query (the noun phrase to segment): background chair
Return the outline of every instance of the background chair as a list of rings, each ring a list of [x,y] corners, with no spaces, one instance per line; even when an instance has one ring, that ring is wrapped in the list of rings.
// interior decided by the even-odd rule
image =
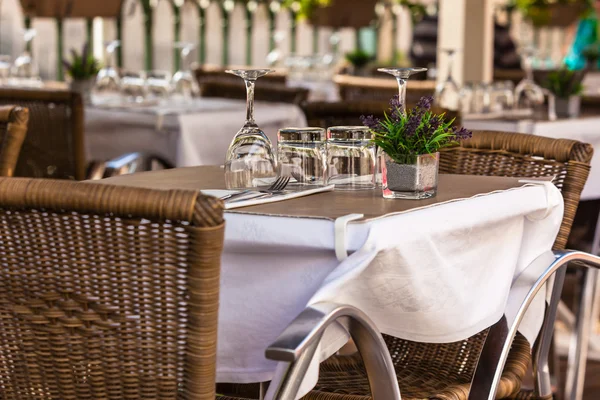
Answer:
[[[565,213],[554,248],[563,249],[567,240],[580,195],[588,176],[593,149],[590,145],[571,140],[548,138],[522,134],[493,132],[476,132],[471,140],[466,141],[459,146],[441,151],[440,171],[444,173],[495,176],[526,177],[543,177],[556,176],[554,183],[562,192],[565,203]],[[489,329],[466,340],[449,344],[431,344],[411,342],[384,335],[395,366],[403,399],[467,400],[472,381]],[[335,356],[322,364],[320,380],[314,395],[307,396],[305,400],[369,400],[369,390],[362,362],[359,356]],[[496,397],[500,399],[516,398],[523,399],[534,399],[534,393],[520,390],[531,362],[531,346],[523,336],[517,334],[505,366]]]
[[[363,125],[359,117],[372,115],[380,119],[384,118],[385,113],[389,113],[389,98],[385,101],[355,101],[333,102],[311,102],[303,104],[302,108],[305,114],[307,120],[308,126],[327,128],[333,126],[350,126]],[[455,125],[460,126],[461,122],[459,114],[455,112],[434,107],[431,109],[436,113],[445,113],[448,119],[455,119]],[[408,108],[413,107],[414,103],[409,103]]]
[[[343,101],[379,101],[388,102],[394,95],[398,95],[398,86],[395,79],[385,78],[384,74],[378,73],[383,76],[378,78],[352,76],[348,75],[335,75],[334,82],[338,85],[340,97]],[[435,81],[427,81],[409,80],[407,84],[406,98],[408,104],[416,104],[422,96],[433,96],[435,91]]]
[[[27,177],[81,180],[95,178],[102,178],[106,169],[105,160],[97,161],[88,163],[86,159],[84,129],[84,108],[80,95],[74,92],[63,90],[33,89],[14,89],[0,88],[0,105],[17,105],[29,109],[28,133],[23,143],[21,153],[14,172],[14,176]],[[129,168],[120,168],[124,171],[135,172],[152,163],[146,161],[141,162],[129,163]],[[166,162],[150,155],[139,155],[146,160],[155,160],[162,168],[171,167]]]
[[[225,68],[218,66],[212,66],[204,65],[194,69],[194,73],[199,84],[200,85],[209,82],[227,82],[240,83],[243,81],[238,77],[224,72],[229,69],[237,69],[238,67]],[[280,72],[272,72],[260,78],[260,82],[265,83],[283,85],[285,86],[287,82],[287,74]],[[243,69],[249,67],[239,67]]]
[[[27,126],[29,118],[29,113],[28,109],[16,106],[0,106],[0,176],[8,177],[13,176],[14,172],[21,150],[23,142],[27,133]]]
[[[0,397],[4,399],[140,399],[145,398],[211,400],[215,398],[215,374],[220,263],[224,232],[222,203],[193,191],[158,191],[79,182],[14,178],[2,178],[0,182],[0,232],[3,263],[0,273]]]
[[[255,101],[274,102],[295,104],[299,105],[306,102],[310,93],[309,89],[296,87],[293,88],[283,85],[258,82],[255,89]],[[239,81],[233,82],[226,81],[218,82],[205,82],[200,84],[200,90],[202,97],[213,97],[244,100],[246,99],[246,91],[245,86],[239,77]]]

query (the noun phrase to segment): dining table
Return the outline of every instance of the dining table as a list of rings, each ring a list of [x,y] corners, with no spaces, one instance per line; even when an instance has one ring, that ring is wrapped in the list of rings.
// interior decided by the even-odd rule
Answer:
[[[381,332],[408,340],[431,343],[448,343],[466,339],[493,325],[504,316],[511,323],[521,303],[511,292],[512,283],[534,259],[552,248],[563,217],[563,201],[559,190],[548,180],[523,180],[514,178],[450,175],[441,174],[437,196],[423,200],[391,200],[382,198],[381,189],[354,191],[333,190],[302,197],[225,210],[226,226],[221,278],[217,367],[217,381],[227,383],[252,383],[272,380],[278,364],[265,358],[265,350],[307,306],[324,301],[354,306],[369,315]],[[132,174],[101,180],[94,183],[172,190],[192,190],[208,195],[222,194],[225,187],[223,167],[200,166]],[[302,385],[301,393],[306,393],[316,384],[319,363],[339,350],[348,340],[348,331],[338,324],[327,330]],[[520,327],[520,332],[533,344],[542,325],[547,291],[538,294]],[[303,191],[302,187],[289,187],[287,191]],[[538,278],[532,274],[532,283]]]
[[[246,115],[246,102],[241,100],[218,98],[205,98],[199,97],[188,101],[134,102],[97,102],[85,108],[85,143],[88,160],[108,160],[116,158],[125,153],[140,152],[163,159],[173,166],[182,167],[223,163],[228,148],[234,136],[244,124]],[[278,129],[285,127],[306,127],[306,120],[303,112],[297,105],[280,103],[257,102],[255,106],[255,118],[257,123],[275,145]]]

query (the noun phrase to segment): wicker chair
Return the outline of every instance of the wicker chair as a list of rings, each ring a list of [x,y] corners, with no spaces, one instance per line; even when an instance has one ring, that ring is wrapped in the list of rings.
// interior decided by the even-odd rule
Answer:
[[[555,184],[562,192],[565,204],[564,218],[555,245],[555,249],[564,249],[582,190],[588,177],[593,149],[590,145],[571,140],[548,138],[522,134],[491,132],[477,132],[472,139],[460,146],[441,152],[440,172],[449,173],[494,176],[530,177],[543,177],[556,176]],[[489,329],[463,341],[449,344],[430,344],[411,342],[387,336],[385,339],[395,364],[403,399],[465,400],[468,396],[471,382]],[[322,364],[319,384],[314,392],[305,397],[306,400],[370,400],[368,382],[359,356],[335,356]],[[535,393],[521,390],[521,385],[531,361],[531,346],[523,336],[517,335],[504,371],[496,397],[500,399],[514,398],[523,399],[536,399]]]
[[[220,264],[224,233],[222,202],[193,191],[164,191],[45,179],[0,178],[0,206],[2,267],[0,271],[0,398],[8,400],[39,399],[176,399],[214,400]]]
[[[0,105],[17,105],[29,109],[28,133],[23,143],[20,157],[14,171],[15,176],[25,177],[81,180],[86,179],[98,179],[118,173],[130,173],[149,169],[151,165],[156,165],[160,168],[172,167],[166,161],[150,155],[135,153],[106,162],[102,160],[87,163],[84,142],[84,108],[80,94],[60,89],[53,90],[45,89],[12,89],[0,88]]]
[[[84,130],[83,105],[80,96],[72,92],[59,90],[42,90],[10,89],[2,88],[0,92],[0,105],[17,105],[28,108],[30,114],[28,134],[23,144],[20,157],[15,170],[14,176],[39,177],[85,180],[86,168],[84,144]]]
[[[16,106],[0,106],[0,138],[1,142],[0,149],[0,176],[12,177],[15,169],[27,131],[27,126],[29,118],[29,113],[28,109]]]
[[[303,88],[293,88],[277,84],[268,84],[263,84],[257,85],[255,89],[255,100],[260,101],[286,103],[295,104],[299,105],[306,102],[310,93],[309,89]],[[224,82],[207,82],[200,84],[200,90],[202,97],[213,97],[246,100],[246,89],[242,82]]]
[[[383,118],[385,113],[389,111],[389,101],[351,101],[349,102],[312,102],[303,104],[302,108],[305,114],[307,120],[308,126],[327,128],[333,126],[350,126],[363,125],[359,118],[363,115],[367,116],[372,115],[378,118]],[[437,113],[445,112],[448,119],[455,118],[455,125],[460,126],[461,122],[459,114],[455,112],[441,109],[434,107],[432,110]]]
[[[398,87],[396,81],[390,78],[378,78],[358,77],[346,75],[338,75],[334,78],[334,82],[338,85],[340,96],[343,101],[383,101],[387,102],[393,96],[398,94]],[[408,103],[415,104],[422,96],[433,96],[435,89],[435,82],[431,81],[409,81],[407,85],[406,98]]]

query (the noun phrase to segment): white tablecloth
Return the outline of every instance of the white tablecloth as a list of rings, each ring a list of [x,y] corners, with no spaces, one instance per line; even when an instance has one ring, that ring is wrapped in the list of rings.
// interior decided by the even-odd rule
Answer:
[[[467,129],[476,130],[489,130],[511,132],[534,134],[540,136],[577,140],[582,142],[591,144],[594,147],[595,153],[591,163],[591,169],[590,174],[581,196],[582,200],[600,199],[600,118],[592,118],[564,119],[556,121],[538,121],[528,120],[514,121],[492,120],[475,120],[463,119],[463,124]]]
[[[335,221],[227,213],[225,252],[223,257],[217,379],[222,382],[248,382],[267,381],[272,379],[276,364],[264,358],[265,349],[306,306],[319,301],[330,301],[353,305],[366,312],[382,332],[406,339],[424,342],[451,342],[465,339],[492,325],[503,316],[511,283],[532,260],[552,247],[562,219],[563,208],[561,195],[553,185],[526,187],[349,225],[347,246],[352,254],[342,263],[335,257]],[[306,392],[316,383],[319,362],[333,353],[348,340],[345,331],[337,329],[329,332],[303,386]],[[520,330],[532,343],[542,324],[544,295],[538,298]]]
[[[245,118],[245,101],[210,98],[195,99],[191,105],[172,105],[168,106],[117,108],[110,109],[95,107],[86,108],[86,116],[85,137],[88,160],[108,160],[130,152],[140,151],[160,156],[178,166],[213,165],[223,164],[226,152],[234,136],[243,125]],[[283,127],[306,127],[306,121],[303,113],[299,107],[290,104],[268,103],[257,103],[255,109],[256,121],[276,147],[277,131]]]
[[[563,205],[561,194],[552,183],[547,181],[398,213],[386,214],[395,210],[391,199],[389,211],[378,211],[370,215],[386,215],[340,226],[341,219],[290,217],[268,211],[285,209],[265,205],[260,208],[232,210],[226,213],[225,245],[222,261],[217,377],[217,381],[244,383],[270,381],[273,377],[278,364],[265,358],[265,350],[307,305],[322,301],[350,304],[366,312],[382,332],[406,339],[424,342],[452,342],[468,338],[497,322],[505,314],[510,324],[520,303],[513,298],[508,302],[511,284],[533,260],[551,248],[562,221]],[[202,184],[209,174],[218,174],[220,170],[208,167],[115,177],[102,182],[165,189],[209,189]],[[327,331],[302,387],[304,393],[316,384],[319,363],[347,342],[347,332],[338,324]],[[530,342],[534,341],[541,325],[544,312],[544,290],[535,300],[520,329]],[[345,198],[320,194],[305,203],[290,201],[289,207],[315,206],[318,201],[336,201]],[[295,213],[288,209],[290,215],[315,215],[306,210]],[[491,181],[505,178],[476,178]],[[535,281],[537,276],[528,274]]]

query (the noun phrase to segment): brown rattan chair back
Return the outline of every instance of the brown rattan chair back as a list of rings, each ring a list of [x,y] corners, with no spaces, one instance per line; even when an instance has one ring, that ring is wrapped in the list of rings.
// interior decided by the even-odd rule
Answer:
[[[302,108],[305,114],[307,120],[308,126],[327,128],[333,126],[352,126],[363,125],[359,117],[372,115],[380,119],[384,118],[385,113],[389,113],[389,99],[386,101],[359,101],[337,102],[312,102],[303,104]],[[448,119],[455,119],[455,125],[460,125],[460,118],[458,113],[433,107],[432,110],[435,113],[445,113]],[[413,108],[414,104],[409,103],[408,106]]]
[[[339,89],[340,97],[343,101],[379,101],[388,102],[391,97],[398,94],[398,87],[396,81],[391,77],[386,78],[383,73],[381,77],[372,78],[370,77],[361,77],[342,75],[338,75],[334,79],[337,84]],[[433,96],[435,91],[435,83],[431,81],[420,81],[412,80],[407,83],[406,98],[408,104],[416,104],[422,96]]]
[[[14,175],[24,177],[67,179],[84,180],[86,164],[84,148],[84,113],[83,104],[80,96],[73,92],[57,90],[33,89],[12,89],[2,88],[0,92],[0,105],[15,105],[27,108],[30,116],[27,135],[23,143],[21,152]]]
[[[0,183],[0,236],[2,257],[0,273],[0,398],[8,400],[43,399],[54,400],[77,399],[176,399],[215,400],[217,324],[220,266],[224,230],[222,202],[193,191],[163,191],[59,180],[18,178],[1,178]]]
[[[15,169],[27,131],[29,117],[29,113],[28,109],[17,106],[0,106],[0,176],[9,177],[13,176]]]
[[[579,202],[581,193],[588,177],[593,150],[591,145],[568,139],[555,139],[525,134],[496,132],[475,132],[472,139],[464,142],[460,146],[441,151],[440,172],[473,175],[523,177],[555,177],[554,183],[561,190],[565,204],[564,218],[555,244],[555,249],[564,249],[567,241]]]
[[[255,101],[274,102],[295,104],[299,105],[307,101],[310,91],[305,88],[293,88],[283,85],[275,84],[261,83],[255,87]],[[202,97],[213,97],[246,100],[246,91],[245,86],[242,81],[238,78],[239,82],[207,82],[200,84],[200,90]]]

